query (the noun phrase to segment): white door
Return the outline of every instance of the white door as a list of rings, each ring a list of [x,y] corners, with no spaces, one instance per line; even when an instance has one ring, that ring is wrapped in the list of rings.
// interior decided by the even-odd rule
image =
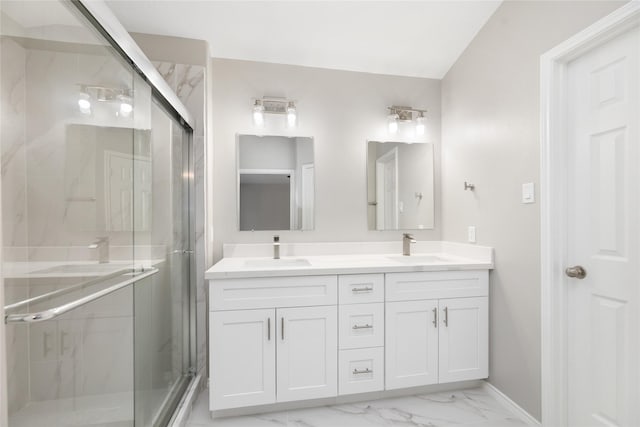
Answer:
[[[277,353],[277,400],[280,402],[337,396],[337,306],[319,306],[317,307],[289,308],[277,309]]]
[[[376,162],[376,230],[398,229],[398,149],[396,147],[378,158]]]
[[[302,165],[301,181],[302,203],[302,230],[314,230],[314,190],[315,186],[314,181],[314,163]]]
[[[386,389],[393,389],[425,385],[438,383],[438,300],[424,300],[420,301],[394,302],[386,304],[385,359],[385,365]]]
[[[261,310],[249,310],[218,312],[212,312],[210,318],[210,389],[210,409],[215,410],[272,403],[276,402],[276,362],[275,309],[263,309]]]
[[[488,297],[478,297],[476,298],[459,298],[439,300],[440,323],[439,328],[439,382],[443,383],[476,379],[483,379],[488,377]]]
[[[573,426],[640,426],[640,319],[639,315],[640,261],[640,135],[639,131],[640,69],[638,65],[640,49],[640,34],[637,27],[578,58],[568,65],[568,201],[568,265],[564,267],[582,266],[586,272],[586,278],[567,277],[567,325],[568,425]],[[578,276],[580,272],[576,269],[566,275]]]

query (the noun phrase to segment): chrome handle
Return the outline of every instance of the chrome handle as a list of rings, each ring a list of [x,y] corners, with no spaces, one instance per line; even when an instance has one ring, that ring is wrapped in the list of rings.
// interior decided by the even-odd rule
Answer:
[[[191,250],[176,250],[172,251],[172,254],[191,254],[195,253]]]
[[[373,291],[373,287],[371,286],[366,286],[362,288],[352,288],[352,292],[354,293],[363,292],[371,292]]]
[[[580,279],[584,279],[587,275],[586,271],[582,266],[578,265],[576,266],[566,268],[565,273],[568,277]]]
[[[445,315],[444,322],[445,326],[448,327],[448,307],[445,307],[444,310]]]
[[[352,329],[354,330],[365,329],[373,329],[373,325],[366,324],[364,325],[353,325]]]
[[[432,322],[435,328],[437,328],[437,315],[438,311],[437,308],[433,308],[433,316],[434,314],[433,322]]]
[[[269,317],[267,321],[267,337],[270,342],[271,339],[271,318]]]
[[[69,311],[98,299],[143,279],[155,274],[159,271],[156,267],[148,270],[132,270],[127,273],[120,272],[119,275],[132,277],[119,283],[115,284],[108,288],[103,289],[73,301],[54,308],[39,312],[33,313],[13,314],[5,315],[5,324],[10,323],[17,323],[24,322],[31,323],[45,321],[59,316]],[[97,284],[104,280],[94,282]],[[113,278],[111,275],[107,277]]]
[[[363,370],[354,369],[353,372],[354,375],[365,374],[373,373],[373,370],[367,368]]]
[[[285,336],[284,331],[284,319],[282,316],[281,321],[281,340],[284,340]]]

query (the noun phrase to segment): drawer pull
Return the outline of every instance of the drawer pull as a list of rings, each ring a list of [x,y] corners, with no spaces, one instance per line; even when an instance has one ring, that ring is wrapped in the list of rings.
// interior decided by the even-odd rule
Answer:
[[[373,373],[373,370],[367,368],[363,370],[354,369],[353,372],[354,375],[367,374]]]
[[[270,342],[271,339],[271,319],[269,316],[267,323],[267,337]]]
[[[444,321],[445,327],[448,327],[448,307],[445,307],[444,309],[445,317]]]
[[[356,288],[357,287],[352,288],[352,292],[354,293],[367,292],[371,292],[373,291],[373,287],[371,286],[364,286],[366,287]]]
[[[437,308],[433,308],[433,313],[434,317],[433,322],[432,322],[435,328],[437,328],[437,316],[438,310]]]
[[[281,340],[284,340],[285,338],[284,318],[282,316],[281,321]]]
[[[373,325],[366,324],[364,325],[353,325],[352,329],[354,330],[365,329],[373,329]]]

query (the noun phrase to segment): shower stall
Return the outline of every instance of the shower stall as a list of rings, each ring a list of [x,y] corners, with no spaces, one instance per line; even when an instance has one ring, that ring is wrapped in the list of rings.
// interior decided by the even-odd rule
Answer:
[[[0,1],[0,131],[3,303],[7,386],[0,384],[0,399],[5,399],[9,426],[169,426],[195,376],[194,271],[192,118],[104,6],[78,1],[4,1]]]

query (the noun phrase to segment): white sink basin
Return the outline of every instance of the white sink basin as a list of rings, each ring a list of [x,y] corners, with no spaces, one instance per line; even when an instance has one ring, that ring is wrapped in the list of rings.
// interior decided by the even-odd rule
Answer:
[[[76,264],[60,265],[35,271],[31,273],[48,274],[79,274],[100,275],[112,273],[126,269],[131,266],[123,264],[110,264]]]
[[[302,267],[311,265],[307,259],[301,258],[297,258],[275,259],[266,258],[264,259],[251,259],[245,261],[245,266],[250,267],[266,267],[270,268],[285,267]]]
[[[396,256],[388,256],[387,258],[393,261],[408,264],[432,264],[436,263],[449,262],[447,259],[436,255],[415,255],[405,256],[400,255]]]

